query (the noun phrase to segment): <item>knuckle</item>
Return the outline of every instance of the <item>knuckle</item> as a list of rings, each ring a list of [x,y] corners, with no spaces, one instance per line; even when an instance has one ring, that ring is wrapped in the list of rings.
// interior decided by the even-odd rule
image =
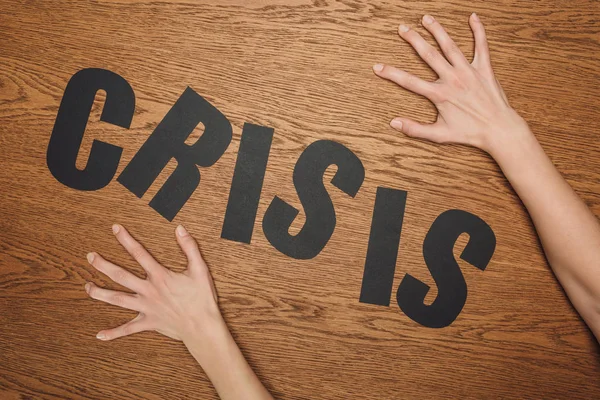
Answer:
[[[464,84],[462,79],[458,78],[453,78],[451,82],[451,83],[454,88],[460,89],[464,89],[465,88],[465,84]]]
[[[206,267],[206,265],[201,258],[197,260],[189,260],[188,264],[188,268],[193,268],[203,270],[208,270]]]
[[[407,74],[403,79],[406,86],[408,86],[412,87],[416,85],[418,80],[417,81],[417,77],[413,75]]]
[[[113,278],[114,281],[121,284],[127,281],[128,274],[127,273],[127,272],[122,269],[119,269],[114,273]]]
[[[132,256],[136,259],[142,258],[144,256],[145,252],[144,248],[141,245],[137,244],[133,246],[132,245],[131,252]]]
[[[124,325],[121,331],[122,335],[125,336],[132,334],[133,332],[131,324]]]
[[[426,97],[432,102],[436,105],[444,102],[445,101],[438,91],[431,89],[432,90],[428,90],[425,94]]]
[[[447,44],[445,50],[447,54],[454,55],[461,54],[461,52],[457,45],[452,41],[451,42]]]
[[[446,102],[448,99],[448,97],[442,86],[438,83],[433,83],[435,84],[431,85],[428,93],[427,96],[434,104],[440,104]]]
[[[430,62],[435,60],[437,56],[437,54],[436,50],[432,48],[427,48],[423,53],[422,58],[426,61]]]
[[[194,239],[190,236],[186,236],[188,237],[183,238],[182,244],[187,247],[191,249],[193,249],[194,248],[196,243]]]
[[[156,271],[149,275],[149,279],[155,287],[159,288],[162,287],[166,287],[168,284],[168,280],[170,271]]]
[[[124,306],[126,301],[125,296],[124,296],[121,294],[116,294],[112,296],[112,303],[117,306],[121,306],[120,307]]]
[[[421,92],[422,90],[423,95],[430,99],[436,95],[436,92],[435,87],[432,83],[428,82],[423,82],[420,86]]]
[[[459,89],[457,90],[462,90],[466,89],[466,85],[465,78],[461,76],[456,76],[456,75],[449,78],[448,82],[450,85],[454,90]]]

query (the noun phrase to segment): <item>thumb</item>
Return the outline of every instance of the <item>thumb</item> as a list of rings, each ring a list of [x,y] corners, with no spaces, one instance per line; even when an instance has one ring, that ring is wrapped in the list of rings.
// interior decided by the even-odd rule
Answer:
[[[179,225],[176,229],[176,237],[179,245],[185,254],[188,260],[188,268],[190,272],[194,272],[207,269],[206,264],[203,259],[200,252],[196,241],[182,225]]]
[[[400,118],[395,118],[390,122],[390,126],[395,129],[402,132],[408,136],[418,138],[424,139],[441,144],[444,140],[444,131],[439,123],[429,124],[422,124],[413,120],[399,117]]]
[[[196,241],[182,225],[179,225],[176,229],[176,235],[178,243],[188,259],[188,269],[189,273],[198,276],[204,276],[198,273],[205,273],[208,279],[211,289],[215,301],[219,301],[214,283],[208,267],[203,259]]]

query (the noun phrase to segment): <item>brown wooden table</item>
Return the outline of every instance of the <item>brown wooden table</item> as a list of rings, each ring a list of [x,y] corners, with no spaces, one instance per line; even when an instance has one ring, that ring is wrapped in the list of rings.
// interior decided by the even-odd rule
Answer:
[[[374,76],[370,67],[377,62],[391,63],[428,78],[435,76],[395,31],[402,21],[425,33],[419,22],[425,12],[441,21],[469,58],[474,44],[466,19],[475,10],[486,25],[496,73],[512,104],[528,121],[555,164],[595,213],[600,215],[600,103],[598,93],[600,74],[600,3],[594,0],[486,1],[312,1],[306,0],[240,1],[0,1],[0,335],[0,399],[135,399],[213,398],[217,394],[182,344],[149,331],[109,343],[94,339],[97,331],[126,322],[134,313],[91,300],[82,289],[86,280],[111,288],[118,287],[85,263],[85,253],[95,251],[141,275],[142,271],[116,242],[109,228],[114,221],[125,225],[163,264],[180,271],[185,263],[172,232],[180,222],[198,239],[218,289],[222,311],[238,343],[262,380],[278,399],[495,398],[600,398],[599,347],[551,273],[528,215],[494,161],[480,150],[453,145],[438,145],[410,139],[390,129],[387,122],[398,114],[432,122],[436,112],[428,101]],[[233,141],[212,167],[202,168],[200,185],[171,222],[148,205],[177,164],[173,159],[140,200],[115,179],[188,86],[220,110],[233,126]],[[83,68],[105,68],[123,77],[135,91],[135,112],[129,130],[100,120],[104,96],[96,98],[76,164],[82,170],[86,165],[94,138],[124,148],[116,176],[107,186],[95,191],[74,190],[57,181],[47,168],[46,151],[65,87],[71,76]],[[396,305],[395,290],[407,272],[431,287],[425,303],[434,301],[438,290],[423,260],[422,242],[436,216],[449,209],[460,209],[479,216],[493,229],[497,242],[493,257],[484,272],[458,259],[468,287],[468,301],[451,326],[435,330],[414,322]],[[297,260],[276,250],[263,235],[262,218],[275,195],[301,211],[289,230],[296,234],[307,221],[291,178],[296,161],[307,145],[324,138],[344,145],[360,158],[365,170],[365,179],[354,199],[329,183],[337,168],[328,167],[324,181],[336,210],[337,226],[325,248],[313,259]],[[275,128],[251,244],[220,238],[244,122]],[[361,303],[359,299],[376,191],[379,186],[408,191],[390,307]],[[457,259],[469,238],[463,234],[453,250]],[[198,128],[189,143],[201,134]]]

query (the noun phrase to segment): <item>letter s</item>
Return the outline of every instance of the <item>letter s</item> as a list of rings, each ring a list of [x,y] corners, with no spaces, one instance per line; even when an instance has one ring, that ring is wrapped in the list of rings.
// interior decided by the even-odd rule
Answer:
[[[299,198],[306,214],[306,222],[298,234],[294,236],[290,235],[288,231],[299,211],[281,199],[276,196],[269,206],[263,218],[263,231],[267,239],[276,249],[285,254],[296,259],[311,259],[318,255],[328,242],[334,231],[336,223],[336,215],[332,201],[323,183],[323,176],[327,168],[331,165],[337,165],[338,169],[331,182],[335,186],[353,198],[363,183],[365,173],[363,165],[359,158],[351,151],[343,145],[333,141],[325,140],[320,140],[309,145],[300,156],[294,169],[293,180]]]
[[[432,305],[425,305],[423,301],[430,287],[407,273],[400,284],[397,293],[397,301],[399,306],[407,316],[422,325],[433,328],[440,328],[450,325],[459,315],[466,301],[467,295],[467,286],[460,268],[453,255],[453,248],[456,241],[461,234],[466,232],[469,236],[469,240],[460,257],[464,260],[481,270],[485,270],[495,250],[496,238],[490,226],[477,216],[461,210],[448,210],[438,216],[432,225],[425,238],[423,245],[423,253],[426,264],[438,288],[438,294]]]

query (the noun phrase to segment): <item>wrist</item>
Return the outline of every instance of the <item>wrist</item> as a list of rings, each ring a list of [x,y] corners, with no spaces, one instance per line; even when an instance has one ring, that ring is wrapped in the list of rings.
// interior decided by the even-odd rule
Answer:
[[[188,351],[194,356],[203,369],[214,362],[214,360],[219,358],[218,354],[222,348],[227,347],[227,342],[231,337],[230,333],[226,324],[220,314],[216,316],[194,320],[191,322],[181,338]]]
[[[217,303],[213,306],[211,305],[208,309],[187,318],[181,333],[181,339],[186,345],[193,344],[198,341],[205,343],[209,343],[216,338],[226,336],[223,334],[229,331],[219,309]]]
[[[501,118],[500,122],[491,126],[484,143],[481,148],[493,157],[499,163],[506,157],[512,155],[525,155],[537,144],[537,140],[530,129],[526,121],[516,113],[513,109],[509,109]]]
[[[488,152],[494,159],[499,166],[506,177],[515,188],[516,181],[526,175],[535,175],[537,170],[549,160],[534,134],[528,129],[517,129],[505,133],[503,137],[499,137],[495,144]]]

